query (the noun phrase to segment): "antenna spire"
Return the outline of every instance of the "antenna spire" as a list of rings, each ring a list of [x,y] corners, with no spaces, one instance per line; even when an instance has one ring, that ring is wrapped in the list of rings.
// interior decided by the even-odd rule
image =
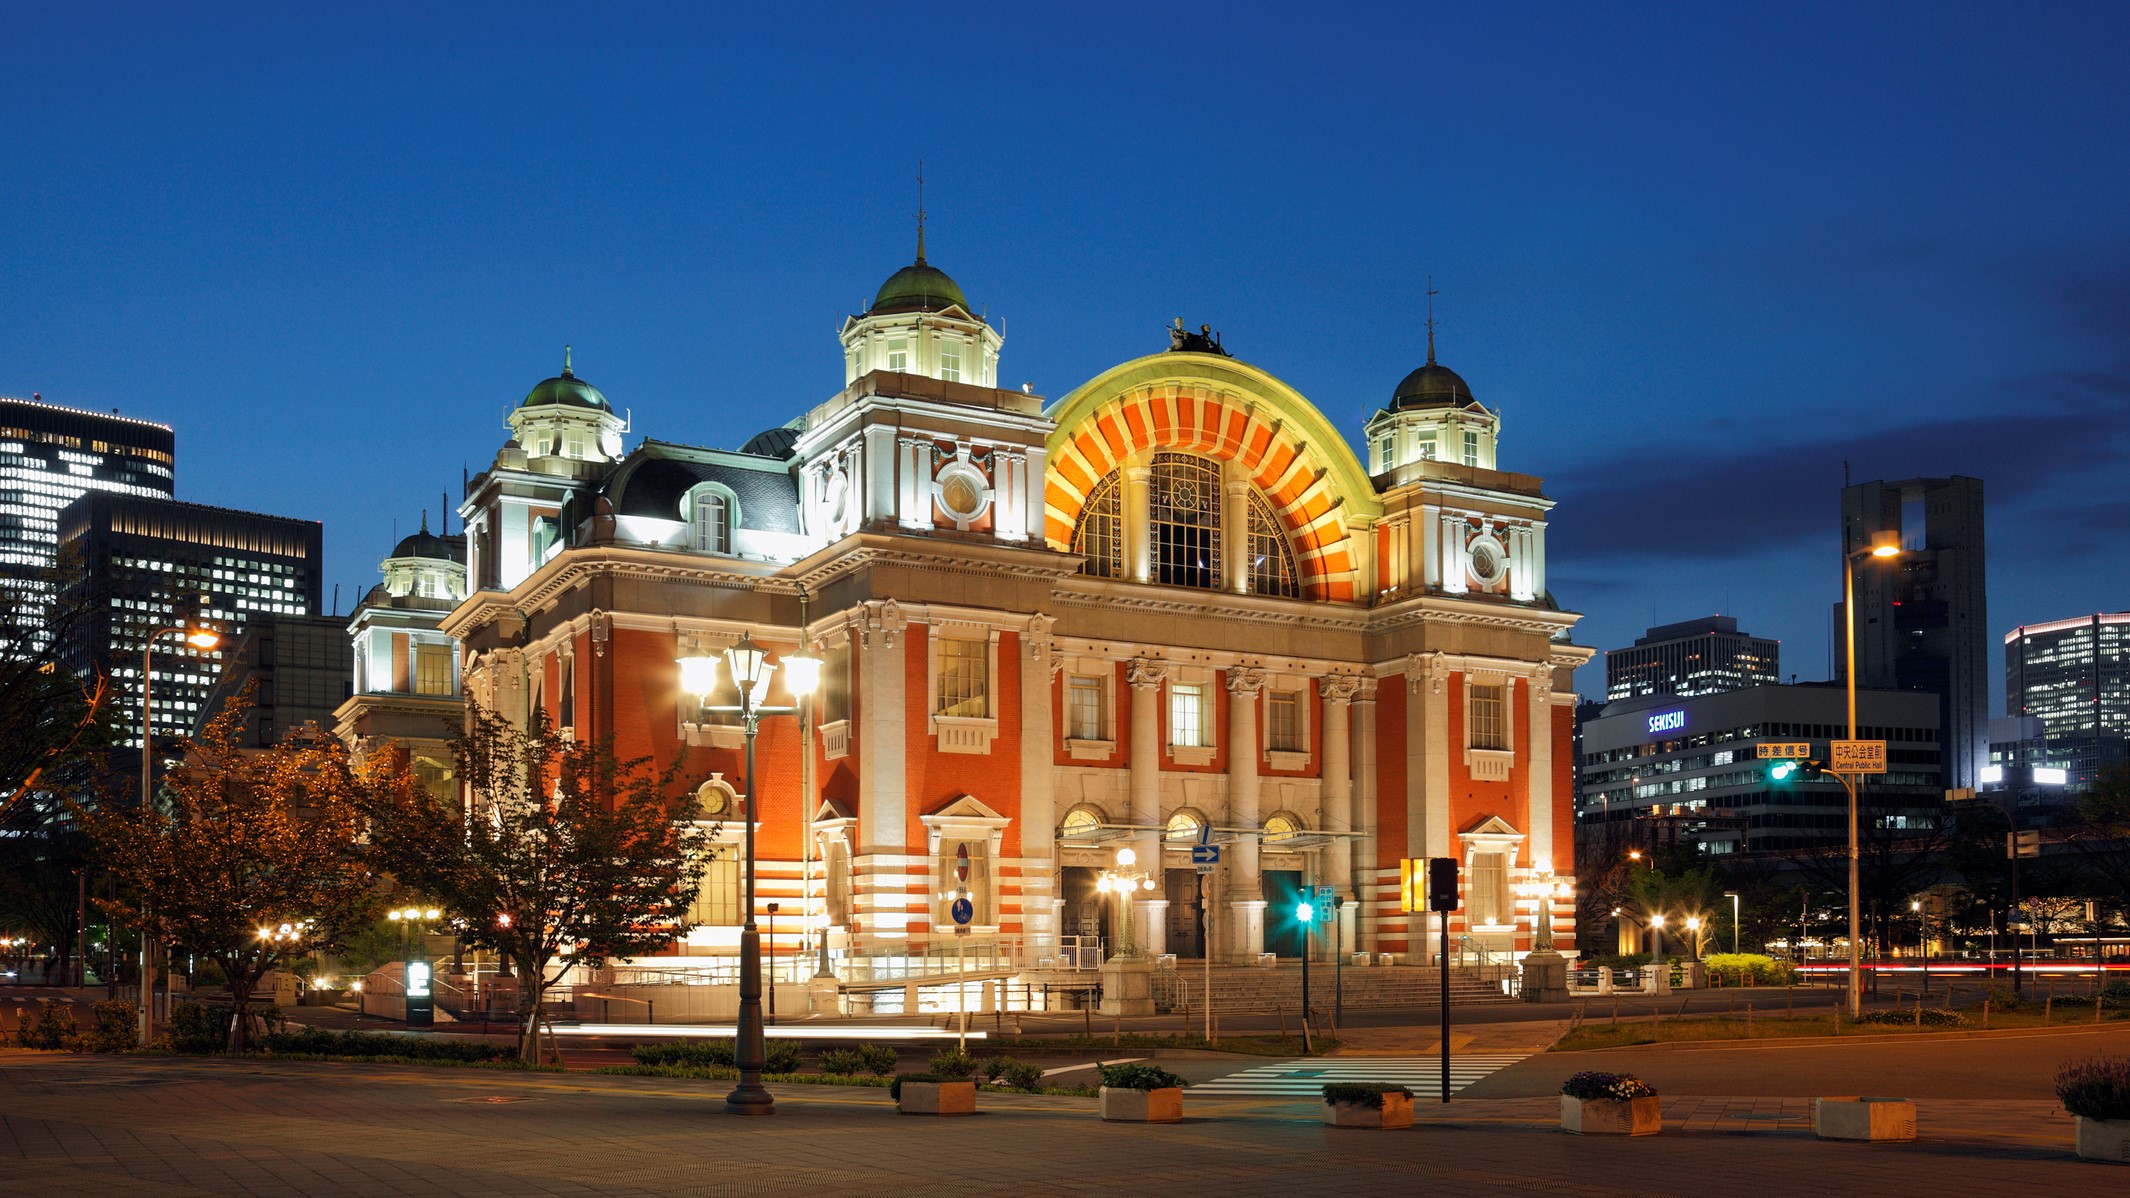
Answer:
[[[1435,344],[1435,319],[1433,313],[1433,300],[1437,292],[1432,283],[1432,274],[1427,276],[1427,317],[1426,321],[1427,341],[1427,364],[1433,365],[1436,361]]]
[[[925,226],[926,216],[923,197],[924,186],[923,169],[923,161],[919,160],[917,173],[918,209],[916,214],[917,228],[917,243],[916,262],[923,265],[926,261],[925,248]]]
[[[565,377],[573,377],[571,365],[571,346],[565,343],[565,360],[562,375]]]

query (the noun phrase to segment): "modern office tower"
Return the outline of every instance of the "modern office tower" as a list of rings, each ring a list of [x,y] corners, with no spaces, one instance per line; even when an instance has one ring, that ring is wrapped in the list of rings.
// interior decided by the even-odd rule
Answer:
[[[317,522],[144,497],[91,492],[59,513],[60,544],[80,547],[81,575],[72,585],[93,607],[90,617],[78,624],[67,659],[73,668],[102,670],[112,679],[126,745],[140,747],[143,646],[155,631],[173,627],[181,606],[191,601],[225,639],[215,649],[197,650],[175,635],[155,638],[152,726],[158,736],[189,735],[231,651],[247,628],[262,617],[314,615],[321,601],[322,525]]]
[[[1955,476],[1860,483],[1842,491],[1842,546],[1845,553],[1865,552],[1879,532],[1898,532],[1902,553],[1889,559],[1862,557],[1855,566],[1857,676],[1860,687],[1929,692],[1939,696],[1946,750],[1946,787],[1975,787],[1988,756],[1989,658],[1982,480]],[[1834,606],[1834,652],[1837,679],[1846,677],[1841,604]]]
[[[308,726],[318,736],[332,736],[335,729],[334,711],[349,696],[353,653],[348,637],[348,619],[332,616],[277,615],[252,619],[225,649],[225,666],[199,711],[193,734],[197,735],[233,701],[249,692],[250,705],[243,715],[239,746],[263,749]]]
[[[0,398],[0,586],[17,591],[18,600],[0,603],[0,613],[19,610],[23,619],[42,621],[43,603],[56,589],[49,575],[57,563],[59,512],[80,496],[93,491],[127,495],[169,497],[173,492],[174,434],[168,425],[50,405],[35,399]]]
[[[1631,648],[1606,651],[1607,701],[1666,694],[1684,697],[1717,693],[1780,682],[1779,641],[1741,633],[1733,616],[1712,616],[1650,628]]]
[[[2086,786],[2105,765],[2124,760],[2126,739],[2130,739],[2130,613],[2101,613],[2016,627],[2003,637],[2007,717],[2028,717],[2039,722],[2041,743],[2035,765],[2065,769],[2071,787]]]

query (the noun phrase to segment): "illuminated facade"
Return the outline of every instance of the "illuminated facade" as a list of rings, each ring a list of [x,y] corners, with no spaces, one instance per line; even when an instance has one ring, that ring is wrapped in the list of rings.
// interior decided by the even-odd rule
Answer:
[[[383,579],[366,594],[340,634],[344,643],[352,640],[352,691],[334,713],[336,733],[359,749],[390,743],[433,790],[444,794],[455,771],[448,739],[463,720],[461,657],[458,641],[439,629],[444,617],[467,597],[466,544],[463,535],[439,535],[429,530],[425,513],[420,531],[400,540],[379,567]]]
[[[1655,695],[1690,697],[1780,682],[1779,642],[1739,632],[1734,617],[1714,616],[1651,628],[1631,648],[1606,651],[1607,701]]]
[[[2039,720],[2039,737],[1992,736],[1993,744],[2026,744],[2022,752],[1993,753],[1992,765],[2033,765],[2065,769],[2070,786],[2088,786],[2101,769],[2130,757],[2130,615],[2130,613],[2103,613],[2016,627],[2003,637],[2007,716]]]
[[[1465,861],[1466,903],[1451,924],[1452,952],[1527,950],[1537,911],[1515,892],[1540,864],[1571,880],[1571,672],[1590,656],[1544,588],[1547,511],[1538,478],[1495,468],[1499,418],[1430,354],[1367,424],[1373,460],[1365,466],[1315,407],[1275,376],[1178,327],[1169,349],[1114,366],[1055,401],[994,385],[1003,339],[922,254],[841,330],[846,386],[821,404],[731,452],[649,440],[624,453],[608,399],[571,369],[538,385],[511,418],[513,437],[466,490],[469,593],[437,626],[461,643],[468,693],[520,720],[537,704],[575,737],[613,737],[622,756],[683,761],[737,840],[740,812],[759,822],[762,911],[780,958],[826,946],[847,981],[872,960],[953,947],[946,900],[956,860],[968,859],[977,933],[1032,970],[1115,926],[1095,878],[1128,845],[1153,878],[1130,906],[1141,949],[1238,961],[1301,950],[1292,900],[1321,885],[1340,896],[1337,944],[1421,963],[1440,950],[1432,930],[1399,909],[1399,859],[1453,854]],[[763,786],[747,796],[738,728],[681,693],[676,658],[719,651],[745,634],[779,653],[807,643],[826,663],[808,719],[765,718],[757,744]],[[740,919],[737,869],[714,867],[696,911],[703,923],[652,967],[733,953]],[[1203,903],[1189,851],[1202,837],[1224,851]],[[1572,902],[1552,912],[1555,941],[1573,944]]]

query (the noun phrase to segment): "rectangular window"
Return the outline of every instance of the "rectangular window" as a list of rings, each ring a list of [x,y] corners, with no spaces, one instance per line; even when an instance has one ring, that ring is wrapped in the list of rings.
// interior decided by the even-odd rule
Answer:
[[[1267,747],[1273,751],[1298,752],[1302,746],[1300,731],[1300,703],[1297,691],[1271,692],[1267,701]]]
[[[1505,688],[1501,685],[1475,684],[1469,687],[1469,747],[1477,749],[1501,750],[1509,748],[1505,718]]]
[[[1438,456],[1436,435],[1432,432],[1424,432],[1416,435],[1415,440],[1418,460],[1436,460]]]
[[[693,499],[693,546],[697,551],[722,554],[729,552],[729,543],[726,500],[723,496],[704,492]]]
[[[690,910],[689,919],[692,924],[722,927],[742,925],[742,875],[738,856],[728,846],[708,862],[697,897]]]
[[[452,684],[452,653],[450,645],[427,643],[416,643],[415,693],[423,695],[449,696],[455,693]]]
[[[1169,716],[1169,742],[1174,747],[1204,747],[1206,743],[1204,720],[1204,706],[1205,690],[1202,684],[1189,684],[1179,683],[1170,685]]]
[[[1463,433],[1463,465],[1475,467],[1479,465],[1479,436],[1477,432],[1468,430]]]
[[[845,644],[830,649],[825,653],[821,679],[822,711],[821,719],[827,724],[850,719],[850,676],[851,656],[849,646]]]
[[[961,382],[961,347],[955,342],[943,340],[940,345],[940,377],[946,381]]]
[[[1392,441],[1390,437],[1386,436],[1377,438],[1373,444],[1374,453],[1377,463],[1376,469],[1378,473],[1388,471],[1395,465],[1392,455]]]
[[[888,340],[887,353],[887,369],[896,372],[907,372],[909,364],[908,340],[899,338]]]
[[[1068,686],[1068,737],[1072,739],[1098,741],[1106,739],[1104,724],[1105,707],[1102,678],[1094,676],[1071,676]]]
[[[1477,925],[1505,925],[1511,922],[1505,854],[1493,852],[1474,853],[1471,880],[1466,898],[1472,922]]]
[[[980,718],[989,715],[987,702],[988,644],[982,640],[942,638],[940,642],[938,673],[939,690],[937,714],[946,716]]]

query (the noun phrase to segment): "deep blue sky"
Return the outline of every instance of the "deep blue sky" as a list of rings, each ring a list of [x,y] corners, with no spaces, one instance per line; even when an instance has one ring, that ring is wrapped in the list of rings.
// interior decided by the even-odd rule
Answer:
[[[321,519],[344,611],[392,542],[502,443],[502,415],[575,344],[578,370],[635,415],[635,433],[729,447],[829,396],[841,383],[836,325],[912,254],[913,163],[928,162],[931,255],[1006,332],[1002,380],[1056,397],[1110,364],[1164,347],[1171,317],[1222,329],[1230,350],[1290,380],[1358,443],[1360,424],[1421,357],[1425,275],[1439,285],[1440,353],[1504,419],[1502,466],[1543,475],[1557,500],[1551,582],[1592,646],[1625,645],[1646,625],[1723,610],[1784,643],[1786,671],[1824,676],[1843,459],[1859,479],[1965,472],[1987,480],[1993,627],[2126,605],[2130,423],[2130,5],[1581,8],[1477,6],[558,6],[119,6],[0,6],[0,391],[173,423],[180,498]]]

